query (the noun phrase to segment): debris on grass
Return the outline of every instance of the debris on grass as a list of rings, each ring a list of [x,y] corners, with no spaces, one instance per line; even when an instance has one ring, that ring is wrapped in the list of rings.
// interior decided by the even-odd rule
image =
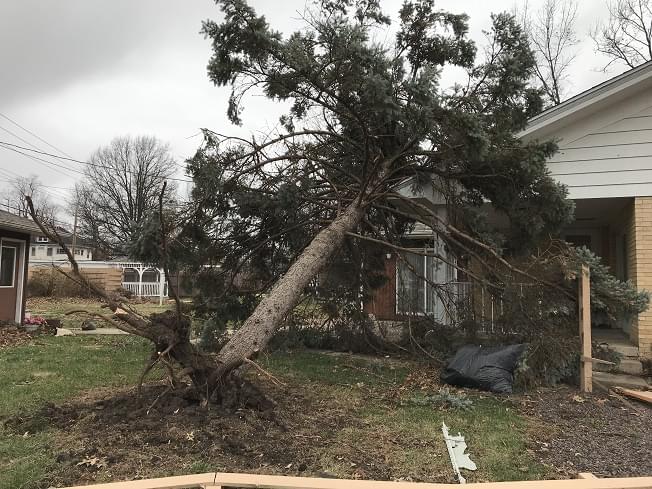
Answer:
[[[434,394],[427,394],[415,393],[408,398],[405,402],[409,404],[421,406],[431,406],[443,409],[454,409],[467,410],[472,409],[473,401],[466,396],[465,394],[452,392],[447,388],[443,387],[438,390],[438,393]]]
[[[0,349],[2,348],[18,346],[26,343],[30,341],[32,337],[29,333],[14,326],[0,326]]]
[[[460,348],[441,374],[441,381],[454,386],[475,388],[501,394],[512,394],[514,378],[513,374],[519,360],[526,348],[526,344],[519,344],[502,347],[488,347],[469,345]]]
[[[465,484],[466,480],[461,474],[460,469],[465,469],[473,471],[477,470],[476,464],[472,461],[467,453],[465,453],[467,446],[465,439],[458,431],[458,436],[450,435],[448,429],[448,428],[444,422],[442,422],[442,431],[453,469],[455,473],[456,477],[460,484]]]

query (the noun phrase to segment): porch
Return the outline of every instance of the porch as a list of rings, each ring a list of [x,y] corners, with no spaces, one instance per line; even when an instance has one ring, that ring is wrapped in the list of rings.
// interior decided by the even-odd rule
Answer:
[[[425,255],[424,251],[446,253],[428,229],[418,229],[408,237],[412,244],[405,246],[415,249],[415,253],[399,256],[395,254],[386,254],[385,271],[388,281],[365,305],[365,310],[381,320],[398,320],[413,315],[426,315],[443,324],[453,324],[460,320],[460,308],[466,308],[473,315],[472,319],[485,331],[495,331],[497,318],[501,315],[503,306],[502,299],[482,285],[469,282],[450,264]],[[652,197],[614,197],[616,198],[576,199],[575,221],[563,230],[562,238],[577,246],[585,246],[600,257],[618,279],[625,281],[630,280],[641,289],[652,290]],[[642,356],[652,356],[652,312],[647,311],[635,317],[621,317],[614,321],[607,317],[593,315],[593,327],[606,331],[622,331],[632,344],[639,349]],[[523,282],[521,288],[530,286]]]
[[[575,221],[564,230],[562,237],[567,241],[577,246],[585,246],[603,259],[604,263],[619,280],[630,281],[640,289],[652,290],[652,197],[615,197],[613,198],[579,199],[575,200]],[[609,335],[611,330],[616,336],[621,330],[634,346],[638,347],[641,355],[652,355],[652,316],[649,310],[635,317],[620,317],[614,322],[605,317],[594,317],[593,324],[597,334]]]

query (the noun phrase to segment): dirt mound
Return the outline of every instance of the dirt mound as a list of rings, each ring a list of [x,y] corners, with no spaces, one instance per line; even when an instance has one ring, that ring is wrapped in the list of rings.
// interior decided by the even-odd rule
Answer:
[[[17,433],[33,433],[53,427],[66,434],[59,439],[57,463],[66,465],[65,475],[46,482],[52,485],[82,484],[104,479],[109,475],[112,480],[130,479],[164,461],[165,471],[171,474],[192,473],[212,470],[322,476],[330,475],[322,472],[313,445],[334,443],[333,438],[339,430],[360,423],[352,416],[329,408],[319,400],[299,391],[289,391],[285,388],[265,386],[268,392],[276,390],[276,398],[281,400],[274,410],[261,411],[249,409],[226,410],[202,407],[195,396],[183,393],[161,395],[167,388],[163,385],[144,386],[141,402],[132,389],[111,395],[108,390],[96,392],[74,402],[60,405],[49,404],[33,415],[25,418],[15,417],[5,422],[6,427]],[[382,479],[387,474],[369,469],[365,474]]]
[[[600,477],[649,476],[652,472],[652,410],[641,405],[639,409],[631,409],[632,404],[624,404],[617,398],[605,394],[581,395],[574,389],[560,387],[542,390],[520,398],[521,412],[533,418],[535,427],[539,425],[543,428],[532,433],[531,448],[542,462],[555,467],[561,477],[571,477],[578,472],[591,472]]]

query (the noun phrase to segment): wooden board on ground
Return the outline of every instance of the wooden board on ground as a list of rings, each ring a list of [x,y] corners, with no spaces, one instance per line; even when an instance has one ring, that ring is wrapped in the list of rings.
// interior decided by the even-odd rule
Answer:
[[[336,479],[278,476],[255,474],[223,473],[206,473],[193,475],[110,483],[87,486],[77,486],[70,489],[149,489],[230,488],[295,489],[450,489],[460,484],[427,483]],[[466,489],[639,489],[652,488],[652,477],[594,479],[584,472],[582,478],[566,480],[520,481],[465,484]]]
[[[626,396],[652,405],[652,391],[644,391],[622,388],[618,386],[615,390],[619,393]]]

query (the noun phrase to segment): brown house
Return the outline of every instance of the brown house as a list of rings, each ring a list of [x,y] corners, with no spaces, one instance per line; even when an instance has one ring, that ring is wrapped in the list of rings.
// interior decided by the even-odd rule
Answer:
[[[34,222],[28,219],[0,210],[0,322],[8,321],[22,323],[25,310],[27,268],[29,257],[29,244],[32,236],[41,233]]]

